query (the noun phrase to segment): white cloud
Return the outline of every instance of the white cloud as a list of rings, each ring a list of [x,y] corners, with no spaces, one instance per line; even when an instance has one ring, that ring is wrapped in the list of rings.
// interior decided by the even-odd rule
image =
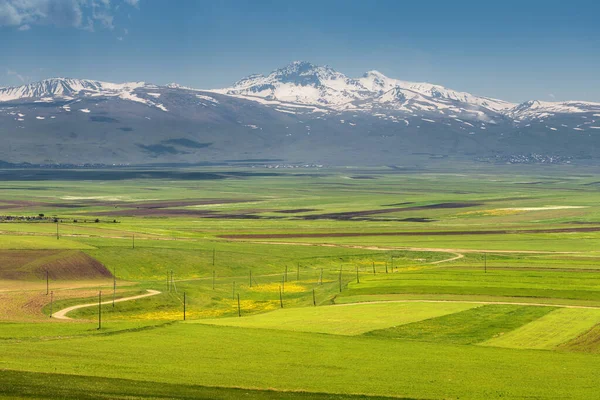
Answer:
[[[61,27],[71,27],[90,31],[94,31],[97,25],[106,29],[114,30],[114,13],[121,4],[114,5],[110,0],[0,0],[0,26],[14,26],[21,30],[28,30],[34,25],[49,25]],[[140,2],[135,0],[118,0],[118,2],[137,7]]]

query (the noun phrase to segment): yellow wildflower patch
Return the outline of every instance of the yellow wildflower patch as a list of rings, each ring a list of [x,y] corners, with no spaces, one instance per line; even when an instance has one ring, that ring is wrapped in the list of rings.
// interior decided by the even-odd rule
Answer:
[[[130,320],[134,319],[139,320],[180,320],[183,318],[183,314],[182,310],[167,310],[161,311],[149,312],[132,316],[130,315],[111,316],[110,320]],[[190,310],[186,310],[186,318],[191,319],[208,318],[219,317],[230,311],[228,309],[220,308],[222,309],[210,308],[212,309]]]
[[[240,300],[240,307],[242,312],[248,312],[263,311],[272,310],[278,308],[280,305],[278,300],[268,301]],[[236,300],[231,303],[233,309],[237,310],[238,305]]]
[[[254,292],[273,293],[278,293],[279,289],[282,285],[278,282],[274,283],[270,283],[266,284],[255,285],[247,289]],[[287,293],[300,293],[306,291],[305,287],[296,283],[286,282],[285,284],[284,291]]]

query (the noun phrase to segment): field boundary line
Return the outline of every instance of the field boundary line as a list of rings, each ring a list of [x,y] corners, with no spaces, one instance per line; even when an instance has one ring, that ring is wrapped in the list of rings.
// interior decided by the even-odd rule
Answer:
[[[563,304],[530,303],[524,302],[513,302],[493,301],[447,300],[435,300],[425,299],[421,300],[417,299],[407,299],[405,300],[388,300],[366,301],[350,303],[336,304],[332,305],[337,307],[370,304],[399,303],[459,303],[470,304],[493,305],[518,305],[525,306],[548,307],[580,309],[600,309],[600,306],[567,305]]]
[[[65,314],[78,309],[91,307],[98,306],[98,302],[93,303],[89,303],[78,305],[68,307],[53,313],[52,318],[64,320],[70,320],[72,319]],[[114,300],[115,303],[135,300],[161,294],[161,292],[156,290],[148,289],[146,294],[139,295],[117,299]],[[102,305],[111,304],[113,303],[112,299],[107,301],[101,302]]]

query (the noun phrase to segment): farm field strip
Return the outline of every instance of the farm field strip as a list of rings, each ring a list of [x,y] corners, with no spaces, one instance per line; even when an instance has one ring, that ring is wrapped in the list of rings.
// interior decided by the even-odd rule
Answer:
[[[334,306],[308,307],[278,310],[263,314],[253,315],[242,318],[229,318],[198,320],[193,323],[234,326],[240,327],[287,330],[344,335],[358,335],[371,330],[385,328],[409,323],[469,309],[478,306],[469,304],[449,304],[431,305],[419,302],[410,304],[389,303],[369,304],[357,304],[350,309],[344,309]]]
[[[537,320],[532,322],[502,336],[488,340],[480,345],[510,348],[541,349],[554,349],[560,345],[569,341],[588,331],[600,323],[600,310],[563,308],[554,311]]]
[[[409,299],[405,300],[377,300],[354,303],[345,303],[332,305],[332,307],[342,307],[369,304],[401,303],[440,303],[444,304],[447,303],[483,305],[513,305],[524,306],[545,307],[556,308],[581,309],[600,310],[600,306],[571,305],[565,304],[543,303],[507,301],[488,301],[466,300],[439,300],[417,299]]]
[[[408,324],[375,330],[365,333],[365,335],[386,338],[457,344],[474,344],[503,335],[552,312],[556,308],[513,305],[494,304],[474,308],[459,312]]]

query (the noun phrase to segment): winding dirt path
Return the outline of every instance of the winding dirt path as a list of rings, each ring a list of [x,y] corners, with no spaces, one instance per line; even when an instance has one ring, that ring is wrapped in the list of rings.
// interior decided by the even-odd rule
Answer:
[[[68,317],[66,314],[77,309],[91,307],[99,305],[96,301],[95,303],[90,303],[68,307],[57,312],[52,314],[52,318],[64,320],[71,320],[72,318]],[[152,296],[157,295],[161,293],[160,291],[148,289],[148,293],[119,299],[115,299],[115,303],[119,302],[130,301]],[[112,299],[107,301],[101,302],[102,305],[108,304],[112,304]]]
[[[464,258],[464,254],[458,253],[452,253],[456,255],[455,256],[451,258],[446,259],[433,262],[429,263],[429,264],[433,265],[443,263],[450,262],[459,259]]]
[[[436,252],[453,254],[454,257],[429,263],[426,264],[432,265],[454,261],[465,257],[464,253],[485,253],[508,254],[580,254],[580,252],[560,252],[546,251],[524,250],[497,250],[475,249],[432,248],[407,247],[375,246],[334,244],[328,243],[285,242],[273,241],[244,241],[247,243],[265,244],[274,245],[310,246],[323,247],[334,247],[341,248],[360,249],[378,251],[386,251],[397,250],[421,252]]]

